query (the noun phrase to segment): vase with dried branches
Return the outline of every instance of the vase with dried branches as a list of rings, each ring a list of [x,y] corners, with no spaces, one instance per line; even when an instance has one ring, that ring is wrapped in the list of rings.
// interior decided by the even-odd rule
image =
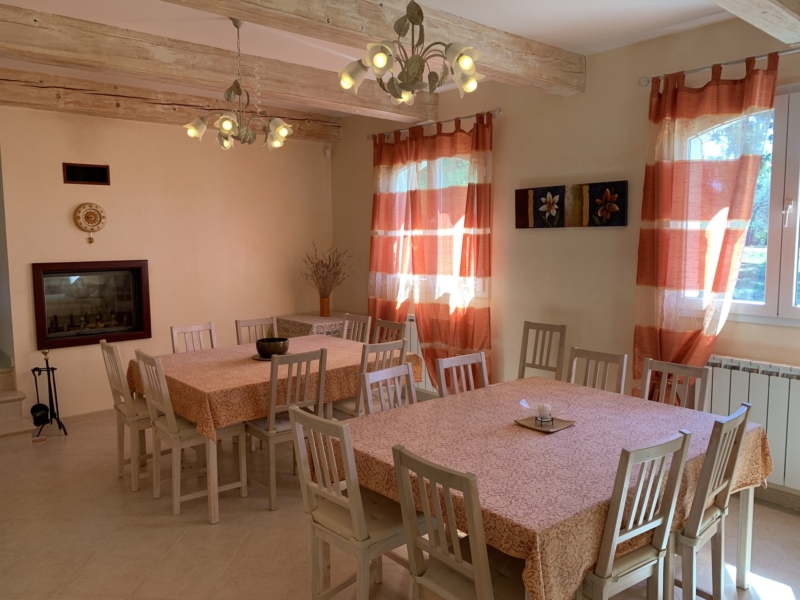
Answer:
[[[349,267],[348,260],[352,258],[346,251],[342,252],[334,247],[320,253],[314,244],[313,255],[306,253],[306,257],[303,261],[304,269],[301,275],[318,291],[320,298],[320,316],[326,317],[330,315],[330,296],[333,290],[344,282],[352,273]]]

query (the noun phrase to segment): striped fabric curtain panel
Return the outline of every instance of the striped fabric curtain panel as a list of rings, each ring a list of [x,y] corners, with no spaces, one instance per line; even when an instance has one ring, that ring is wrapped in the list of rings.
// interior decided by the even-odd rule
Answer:
[[[638,259],[634,359],[634,379],[641,379],[644,358],[704,367],[728,315],[738,275],[764,147],[770,125],[776,87],[778,54],[771,54],[766,69],[755,69],[755,59],[746,60],[746,76],[739,80],[722,80],[720,64],[713,67],[711,81],[701,88],[686,88],[683,73],[667,75],[660,91],[660,78],[654,79],[650,98],[648,156],[646,165]]]
[[[456,119],[454,133],[443,133],[439,123],[435,135],[424,136],[422,127],[412,128],[405,139],[396,131],[393,142],[386,142],[381,134],[374,139],[374,188],[369,283],[369,314],[374,318],[404,322],[413,302],[423,357],[432,380],[436,381],[435,359],[481,351],[488,352],[491,347],[489,299],[490,251],[492,116],[479,114],[472,129],[464,132]]]

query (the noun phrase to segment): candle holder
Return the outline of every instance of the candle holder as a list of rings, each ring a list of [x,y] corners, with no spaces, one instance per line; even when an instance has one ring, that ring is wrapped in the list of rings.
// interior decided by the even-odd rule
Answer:
[[[541,427],[553,427],[554,419],[551,414],[546,417],[542,417],[538,416],[535,417],[536,424]]]

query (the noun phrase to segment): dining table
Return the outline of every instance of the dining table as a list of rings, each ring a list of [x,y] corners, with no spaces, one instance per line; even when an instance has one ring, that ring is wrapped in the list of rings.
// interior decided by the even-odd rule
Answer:
[[[426,459],[455,470],[476,474],[487,545],[526,561],[522,579],[531,600],[569,600],[597,561],[621,451],[651,445],[686,429],[693,432],[672,529],[681,528],[687,521],[716,415],[538,377],[491,385],[485,388],[349,420],[359,484],[395,500],[399,499],[392,449],[397,444]],[[737,586],[747,588],[752,537],[753,489],[763,484],[773,467],[765,430],[758,424],[748,423],[732,488],[740,493],[739,547],[737,557]],[[575,421],[571,427],[552,433],[542,433],[517,425],[514,421],[531,416],[538,406],[546,403],[564,410],[559,418]],[[466,530],[462,497],[453,495],[458,529]],[[619,547],[618,556],[650,542],[641,536]]]

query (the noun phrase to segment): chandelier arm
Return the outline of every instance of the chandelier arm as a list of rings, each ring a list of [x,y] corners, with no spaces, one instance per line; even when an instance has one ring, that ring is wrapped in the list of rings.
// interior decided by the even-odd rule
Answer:
[[[254,121],[260,122],[262,124],[263,130],[266,134],[268,131],[269,127],[268,123],[264,121],[265,120],[259,117],[252,117],[249,122],[248,124],[252,123]]]
[[[448,46],[443,42],[433,42],[426,47],[425,48],[422,53],[423,56],[427,54],[430,50],[437,46],[441,46],[445,48]]]

